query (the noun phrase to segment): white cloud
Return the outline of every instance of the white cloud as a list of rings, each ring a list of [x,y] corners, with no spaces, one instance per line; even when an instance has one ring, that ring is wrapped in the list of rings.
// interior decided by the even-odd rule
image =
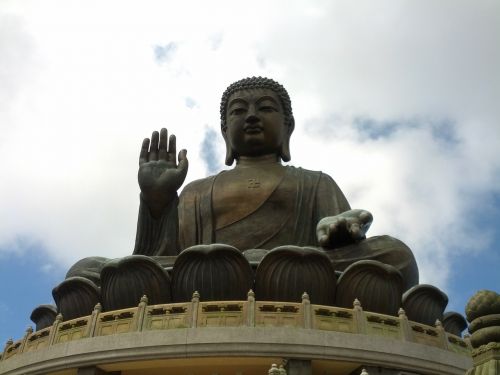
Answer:
[[[132,253],[138,200],[136,169],[141,139],[164,125],[177,135],[178,148],[187,148],[190,161],[189,180],[205,176],[205,162],[198,156],[207,126],[219,132],[219,96],[229,83],[244,76],[265,75],[281,81],[291,93],[297,125],[292,142],[292,164],[331,173],[355,206],[372,210],[376,219],[371,234],[386,233],[399,237],[413,248],[421,264],[423,280],[445,286],[449,272],[448,257],[460,255],[469,248],[485,246],[488,236],[479,241],[473,221],[484,209],[477,203],[500,186],[498,152],[500,148],[499,106],[500,90],[499,5],[494,1],[344,2],[256,2],[244,7],[238,2],[152,2],[6,1],[0,7],[0,40],[1,66],[8,84],[0,86],[0,141],[1,207],[0,248],[5,248],[20,236],[40,240],[52,258],[65,266],[88,255],[121,256]],[[352,125],[360,118],[396,125],[391,135],[372,139]],[[450,120],[457,141],[451,145],[433,136],[432,124]],[[155,58],[156,46],[174,46],[159,65]],[[413,120],[418,126],[403,126]]]
[[[54,265],[49,263],[47,263],[42,265],[41,265],[40,269],[43,273],[48,274],[50,274],[54,269]]]

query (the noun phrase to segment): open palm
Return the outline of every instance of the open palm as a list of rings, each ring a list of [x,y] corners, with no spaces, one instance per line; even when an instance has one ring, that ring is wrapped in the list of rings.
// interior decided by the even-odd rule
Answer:
[[[147,138],[143,141],[140,154],[139,163],[138,181],[144,200],[149,204],[151,211],[161,211],[165,205],[169,203],[185,180],[188,168],[188,161],[186,156],[187,150],[182,150],[176,156],[176,139],[174,134],[169,137],[167,129],[162,128],[160,132],[153,132],[151,139]]]

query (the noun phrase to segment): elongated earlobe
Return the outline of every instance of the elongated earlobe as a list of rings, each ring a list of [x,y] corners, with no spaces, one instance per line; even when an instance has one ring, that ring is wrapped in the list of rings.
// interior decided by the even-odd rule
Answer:
[[[287,135],[281,145],[280,150],[279,149],[281,159],[285,162],[287,162],[291,160],[290,144],[290,138],[292,133],[294,129],[294,119],[292,116],[288,125],[288,130]]]
[[[226,141],[226,152],[225,163],[227,166],[231,166],[233,163],[235,159],[233,150],[231,148]]]
[[[287,162],[291,160],[291,157],[289,143],[290,138],[288,136],[283,142],[280,148],[280,155],[281,159],[285,162]]]
[[[222,130],[222,135],[224,139],[226,148],[225,164],[230,167],[233,163],[235,159],[234,151],[232,149],[229,143],[227,138],[226,131],[227,127],[223,127]]]

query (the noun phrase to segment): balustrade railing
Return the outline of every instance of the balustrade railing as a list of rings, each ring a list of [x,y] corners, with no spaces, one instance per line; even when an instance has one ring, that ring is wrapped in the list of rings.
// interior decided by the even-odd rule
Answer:
[[[21,340],[16,341],[8,340],[2,355],[2,361],[19,354],[45,349],[53,345],[85,338],[139,331],[168,330],[200,327],[291,327],[359,334],[377,335],[399,340],[428,345],[466,355],[470,355],[470,348],[464,339],[446,332],[439,321],[433,327],[408,320],[403,309],[399,311],[398,316],[391,316],[363,311],[361,304],[357,299],[353,304],[353,309],[311,304],[307,293],[303,294],[301,303],[265,301],[256,301],[253,291],[249,291],[247,301],[200,301],[200,295],[195,291],[191,302],[154,305],[148,305],[147,297],[143,296],[137,307],[106,312],[102,312],[101,304],[96,305],[91,315],[67,321],[59,313],[52,326],[34,332],[30,326]]]

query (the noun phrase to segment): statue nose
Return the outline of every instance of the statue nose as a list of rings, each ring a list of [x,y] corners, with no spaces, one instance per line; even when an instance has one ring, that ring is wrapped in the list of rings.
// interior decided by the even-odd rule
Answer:
[[[252,124],[259,122],[260,120],[255,114],[251,113],[249,113],[246,119],[246,122]]]

